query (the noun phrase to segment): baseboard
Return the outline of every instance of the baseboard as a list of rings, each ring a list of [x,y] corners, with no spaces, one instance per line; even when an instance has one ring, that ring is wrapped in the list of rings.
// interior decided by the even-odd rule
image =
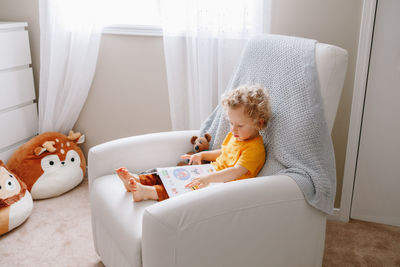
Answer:
[[[336,208],[335,207],[332,215],[328,215],[327,218],[327,220],[338,221],[343,221],[340,217],[340,209]]]

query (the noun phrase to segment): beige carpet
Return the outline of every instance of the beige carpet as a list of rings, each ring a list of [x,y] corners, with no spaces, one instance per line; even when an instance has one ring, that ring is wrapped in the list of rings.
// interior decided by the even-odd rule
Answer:
[[[90,216],[90,208],[88,196],[88,186],[86,178],[83,183],[71,191],[59,197],[45,200],[35,201],[32,214],[24,224],[10,232],[0,237],[0,267],[27,266],[69,266],[73,267],[78,266],[102,267],[104,266],[95,252],[92,239]],[[323,267],[335,266],[341,267],[352,266],[366,266],[373,267],[400,266],[400,227],[396,227],[353,220],[349,223],[328,221]]]
[[[352,220],[348,223],[332,221],[328,221],[327,225],[324,260],[322,266],[352,266],[361,267],[365,266],[372,267],[389,267],[396,266],[400,267],[400,227],[386,225],[355,220]]]
[[[12,231],[0,237],[0,267],[27,266],[50,266],[54,267],[59,266],[68,266],[97,267],[104,266],[95,252],[92,237],[90,215],[90,211],[87,178],[77,187],[69,192],[55,198],[34,201],[34,205],[32,213],[26,222]]]

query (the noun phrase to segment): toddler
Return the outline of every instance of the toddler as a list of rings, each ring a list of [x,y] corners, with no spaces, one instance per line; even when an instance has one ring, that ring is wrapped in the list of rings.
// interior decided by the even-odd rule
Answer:
[[[207,186],[211,183],[226,182],[255,177],[263,166],[266,158],[263,140],[259,133],[260,130],[266,126],[270,116],[270,108],[269,97],[265,89],[261,86],[241,86],[233,90],[227,92],[223,95],[222,102],[225,111],[230,124],[230,130],[223,142],[220,149],[209,151],[204,151],[191,155],[186,154],[181,156],[182,159],[189,159],[189,164],[201,164],[202,160],[210,161],[217,171],[196,178],[185,186],[188,187],[202,188]],[[161,201],[169,197],[157,173],[145,174],[138,175],[130,173],[126,168],[120,168],[115,171],[123,182],[127,191],[132,192],[134,201],[153,200]]]

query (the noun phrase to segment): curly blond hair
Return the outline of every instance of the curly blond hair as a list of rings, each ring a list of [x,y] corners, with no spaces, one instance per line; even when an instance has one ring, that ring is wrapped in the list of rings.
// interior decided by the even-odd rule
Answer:
[[[259,126],[260,119],[264,119],[264,123],[261,128],[261,129],[267,126],[268,121],[271,115],[270,100],[269,95],[266,90],[262,85],[242,85],[233,90],[227,92],[223,94],[222,99],[222,104],[225,109],[229,108],[234,109],[238,108],[243,106],[247,115],[253,120],[255,126]]]

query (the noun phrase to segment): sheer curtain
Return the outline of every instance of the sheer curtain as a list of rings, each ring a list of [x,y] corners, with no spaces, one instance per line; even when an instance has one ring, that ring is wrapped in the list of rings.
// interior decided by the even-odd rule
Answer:
[[[254,35],[269,31],[269,20],[270,0],[167,0],[161,0],[161,12],[164,40],[164,48],[167,73],[170,109],[170,113],[173,130],[198,129],[201,123],[213,110],[220,101],[220,97],[228,83],[234,67],[239,57],[246,40]]]
[[[72,128],[77,119],[89,92],[96,66],[102,27],[104,22],[104,2],[97,0],[39,0],[40,40],[40,74],[38,107],[39,111],[39,133],[54,131],[66,133]]]

